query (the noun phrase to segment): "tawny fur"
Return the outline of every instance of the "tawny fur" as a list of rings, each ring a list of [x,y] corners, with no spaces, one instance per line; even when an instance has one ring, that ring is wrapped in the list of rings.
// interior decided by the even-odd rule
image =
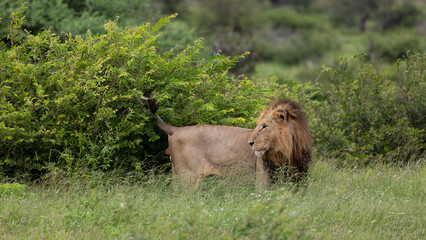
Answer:
[[[168,134],[169,146],[165,153],[170,156],[174,176],[187,184],[197,186],[205,176],[213,174],[228,174],[255,175],[257,184],[264,186],[268,176],[268,172],[265,166],[265,162],[272,162],[276,167],[288,166],[292,176],[306,174],[311,155],[311,140],[305,114],[301,109],[299,105],[289,100],[272,100],[269,105],[269,109],[264,111],[260,116],[257,126],[254,130],[250,129],[224,126],[202,125],[183,127],[176,127],[168,125],[157,115],[157,126]],[[154,115],[158,107],[150,102],[150,107],[154,105]],[[267,124],[267,130],[261,128]]]
[[[169,147],[167,148],[166,153],[170,157],[174,178],[185,185],[191,185],[197,187],[202,179],[209,175],[233,175],[237,174],[244,175],[254,175],[255,167],[255,156],[247,141],[253,131],[250,129],[224,126],[204,125],[200,125],[184,127],[175,127],[165,124],[157,115],[157,124],[162,130],[168,134]]]

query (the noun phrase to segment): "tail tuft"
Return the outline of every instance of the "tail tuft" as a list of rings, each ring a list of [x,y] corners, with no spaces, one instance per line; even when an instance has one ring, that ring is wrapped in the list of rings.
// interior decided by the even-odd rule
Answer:
[[[156,114],[157,111],[159,107],[157,103],[156,103],[154,99],[147,99],[147,101],[150,111],[152,114]]]
[[[159,107],[157,103],[156,103],[154,99],[152,99],[145,97],[142,96],[141,98],[142,100],[146,100],[151,113],[156,116],[157,120],[156,121],[157,126],[169,135],[173,135],[174,131],[178,128],[169,125],[164,122],[156,113]]]

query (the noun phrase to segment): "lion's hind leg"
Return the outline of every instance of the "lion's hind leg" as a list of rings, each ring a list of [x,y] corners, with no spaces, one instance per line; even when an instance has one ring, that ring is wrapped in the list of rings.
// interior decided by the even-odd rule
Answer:
[[[202,176],[200,176],[191,172],[185,171],[181,171],[175,172],[174,170],[173,179],[173,184],[174,188],[181,190],[197,190],[202,180]]]
[[[172,154],[171,153],[170,158],[172,165],[173,181],[173,185],[181,189],[197,189],[203,177],[203,176],[193,169],[191,167],[189,163],[186,158],[179,154]]]

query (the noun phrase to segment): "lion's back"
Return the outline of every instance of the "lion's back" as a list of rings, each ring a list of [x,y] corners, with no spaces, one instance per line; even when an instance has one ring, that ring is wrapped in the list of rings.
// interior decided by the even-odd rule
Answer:
[[[220,165],[227,165],[236,162],[253,161],[254,154],[248,143],[248,140],[253,130],[251,129],[235,127],[210,125],[197,125],[195,126],[191,126],[179,128],[173,135],[169,137],[170,151],[171,153],[188,155],[209,161],[213,164]]]

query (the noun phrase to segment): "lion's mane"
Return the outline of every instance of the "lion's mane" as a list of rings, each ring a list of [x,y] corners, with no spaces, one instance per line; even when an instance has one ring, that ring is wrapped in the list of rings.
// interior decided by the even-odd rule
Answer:
[[[269,105],[269,109],[265,110],[260,116],[260,119],[268,113],[272,111],[273,116],[284,111],[286,112],[287,124],[283,125],[278,125],[276,131],[278,131],[278,136],[272,149],[270,149],[265,154],[266,160],[274,163],[277,167],[286,166],[290,174],[294,177],[298,178],[299,177],[294,175],[305,175],[308,170],[308,165],[311,159],[312,149],[312,141],[308,124],[305,112],[302,109],[299,104],[288,99],[278,99],[270,101]]]

